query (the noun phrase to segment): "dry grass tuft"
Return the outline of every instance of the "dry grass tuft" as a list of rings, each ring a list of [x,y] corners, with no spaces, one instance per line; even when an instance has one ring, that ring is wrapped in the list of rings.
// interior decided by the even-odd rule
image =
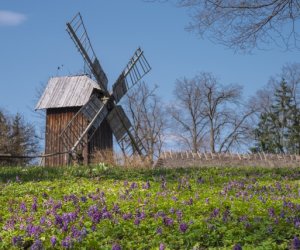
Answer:
[[[142,158],[141,156],[137,155],[132,156],[128,157],[121,153],[117,153],[112,151],[113,150],[100,150],[95,152],[92,156],[91,160],[91,164],[97,164],[104,163],[111,166],[119,166],[132,169],[133,168],[146,168],[148,169],[153,167],[153,165],[152,161],[148,158]]]

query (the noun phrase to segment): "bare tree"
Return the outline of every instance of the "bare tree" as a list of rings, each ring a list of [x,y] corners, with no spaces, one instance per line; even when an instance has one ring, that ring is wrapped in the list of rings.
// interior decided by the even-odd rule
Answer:
[[[135,133],[137,134],[142,141],[148,153],[148,155],[152,160],[159,157],[161,152],[164,141],[164,134],[166,127],[166,118],[164,110],[163,105],[159,98],[156,94],[157,86],[151,89],[143,82],[137,84],[136,88],[135,88],[129,92],[125,101],[125,106],[129,113],[129,117],[132,121]]]
[[[177,126],[181,131],[178,135],[189,148],[196,152],[206,147],[208,137],[209,143],[210,152],[226,152],[235,147],[239,147],[243,141],[247,138],[247,132],[249,129],[249,120],[251,116],[256,110],[254,105],[248,105],[241,103],[241,92],[242,88],[238,85],[232,85],[222,86],[211,73],[204,72],[190,80],[186,79],[176,81],[176,86],[174,94],[176,98],[176,105],[171,106],[170,112]]]
[[[174,120],[173,127],[175,133],[184,146],[193,151],[193,152],[197,152],[201,149],[205,148],[205,138],[207,135],[205,129],[207,124],[207,120],[202,111],[203,111],[204,105],[202,97],[201,87],[200,83],[197,78],[190,79],[185,78],[177,80],[175,84],[174,97],[175,95],[175,102],[168,108],[168,112]]]
[[[297,108],[300,108],[300,63],[288,63],[283,66],[281,74],[278,76],[282,79],[285,79],[289,85],[292,90],[293,94],[293,98]],[[279,81],[277,79],[277,85]]]
[[[215,41],[234,49],[249,52],[255,47],[262,48],[266,45],[269,47],[270,43],[287,48],[298,48],[299,38],[300,1],[298,0],[174,0],[180,7],[184,7],[189,9],[192,20],[188,27],[188,30],[195,31],[202,37],[206,36]]]

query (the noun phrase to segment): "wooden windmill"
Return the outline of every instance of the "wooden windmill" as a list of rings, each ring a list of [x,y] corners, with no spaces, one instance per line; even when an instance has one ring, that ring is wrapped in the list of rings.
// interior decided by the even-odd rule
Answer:
[[[109,92],[107,86],[108,80],[93,49],[80,13],[78,13],[67,25],[67,30],[69,34],[83,58],[94,80],[86,76],[58,77],[50,79],[44,92],[35,109],[47,109],[46,130],[46,145],[45,149],[46,153],[65,152],[69,152],[69,157],[59,155],[60,159],[46,161],[46,165],[58,165],[65,164],[70,160],[70,156],[74,157],[78,156],[78,152],[82,152],[86,164],[94,150],[112,148],[112,134],[114,135],[122,151],[128,156],[135,154],[146,155],[146,152],[142,142],[134,132],[131,124],[122,107],[118,104],[120,100],[127,92],[132,87],[146,74],[150,71],[151,68],[143,54],[143,52],[139,47],[135,52],[129,62],[116,81],[112,86],[112,92]],[[50,120],[53,114],[59,119],[56,123]],[[57,116],[63,117],[61,120]],[[52,129],[54,125],[57,129]]]

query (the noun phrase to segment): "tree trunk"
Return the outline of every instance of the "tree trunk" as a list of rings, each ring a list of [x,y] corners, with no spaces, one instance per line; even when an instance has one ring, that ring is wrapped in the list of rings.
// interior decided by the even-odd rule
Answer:
[[[214,133],[213,123],[211,120],[210,125],[210,147],[211,153],[215,153],[215,140],[214,136],[215,138]]]

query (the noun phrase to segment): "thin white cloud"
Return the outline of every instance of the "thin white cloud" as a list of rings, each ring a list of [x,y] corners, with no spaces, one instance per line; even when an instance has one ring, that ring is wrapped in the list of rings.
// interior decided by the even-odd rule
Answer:
[[[0,26],[16,26],[20,24],[26,20],[28,18],[25,15],[20,13],[9,11],[0,10]]]

